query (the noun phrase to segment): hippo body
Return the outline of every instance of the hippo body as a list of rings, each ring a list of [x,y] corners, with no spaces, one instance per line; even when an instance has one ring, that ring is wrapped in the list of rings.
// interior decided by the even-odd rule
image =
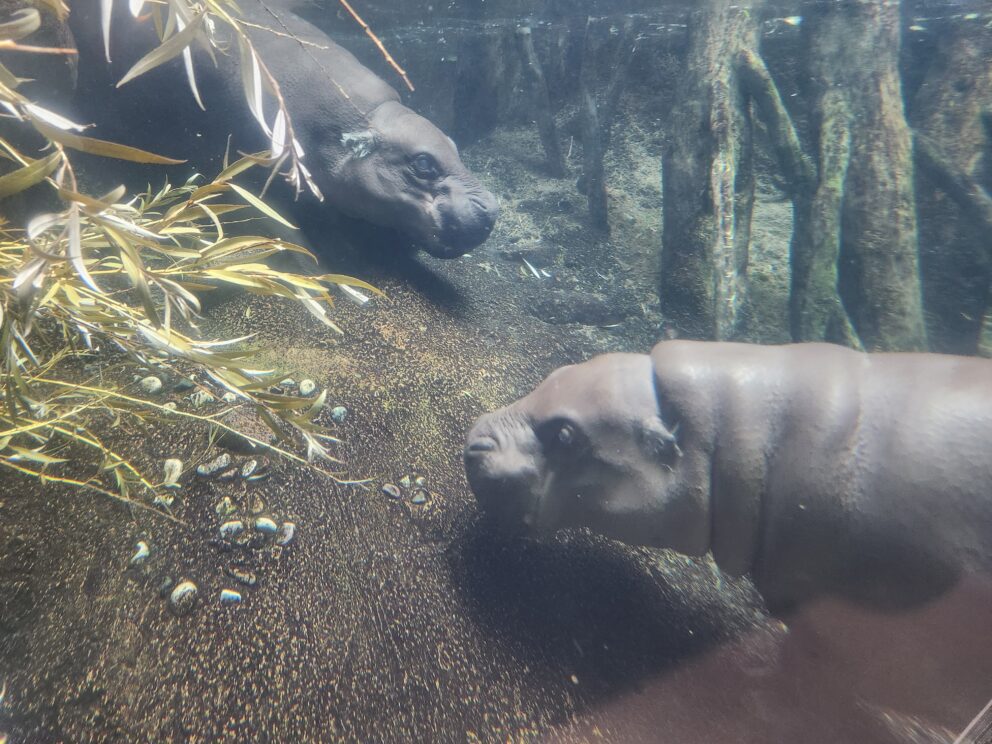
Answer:
[[[286,0],[240,2],[244,21],[277,30],[248,29],[261,59],[281,86],[306,165],[324,198],[323,206],[309,193],[287,205],[298,225],[323,227],[327,208],[397,232],[442,259],[461,255],[487,239],[499,211],[496,199],[463,164],[453,141],[426,119],[403,105],[397,91],[313,25],[292,13]],[[188,85],[181,55],[116,89],[115,85],[136,61],[159,44],[150,22],[132,18],[126,2],[116,2],[111,27],[111,64],[107,65],[97,0],[74,3],[70,20],[81,58],[77,106],[83,116],[99,124],[94,136],[189,159],[193,168],[207,175],[219,172],[230,134],[230,153],[268,150],[268,141],[245,101],[238,47],[231,32],[218,23],[216,34],[226,42],[226,54],[215,50],[216,64],[197,44],[194,55],[196,79],[206,110],[199,109]],[[268,93],[263,108],[267,123],[272,126],[278,109]]]
[[[734,575],[750,574],[771,607],[784,609],[817,593],[835,592],[887,607],[915,603],[945,590],[964,572],[992,572],[992,361],[935,354],[865,354],[829,344],[764,345],[666,340],[648,355],[610,354],[555,371],[529,395],[503,409],[481,417],[469,434],[465,457],[468,479],[482,507],[503,524],[546,530],[579,526],[633,544],[672,548],[694,556],[711,551],[720,569]]]

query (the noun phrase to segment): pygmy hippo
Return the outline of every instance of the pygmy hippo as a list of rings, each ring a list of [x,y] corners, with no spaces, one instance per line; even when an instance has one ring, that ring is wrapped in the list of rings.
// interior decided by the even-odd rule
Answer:
[[[711,551],[719,568],[731,575],[750,574],[772,609],[785,609],[817,593],[833,592],[888,608],[910,605],[943,592],[965,571],[990,572],[992,557],[992,361],[937,354],[865,353],[821,343],[772,346],[678,340],[661,342],[647,354],[609,354],[556,370],[529,395],[504,408],[482,416],[469,431],[464,456],[468,479],[481,507],[501,525],[534,532],[579,526],[631,544],[666,547],[694,556]]]
[[[303,162],[330,207],[353,217],[399,232],[438,258],[457,257],[482,243],[491,232],[499,211],[497,200],[463,164],[454,142],[433,124],[403,104],[394,89],[316,27],[290,11],[290,0],[247,0],[240,4],[241,16],[260,59],[278,83],[304,156]],[[96,135],[168,154],[183,153],[201,173],[219,173],[221,157],[229,144],[231,152],[267,150],[269,143],[246,104],[241,57],[232,34],[220,23],[211,24],[222,51],[206,52],[194,43],[195,77],[206,110],[200,111],[187,84],[182,55],[117,88],[116,84],[138,59],[159,45],[150,20],[133,18],[126,3],[114,3],[109,68],[106,62],[99,6],[95,0],[73,3],[70,20],[80,56],[79,107],[99,125]],[[315,201],[308,198],[290,206],[295,220],[306,227],[308,213],[321,211]],[[267,94],[262,110],[268,124],[275,128],[275,99]]]

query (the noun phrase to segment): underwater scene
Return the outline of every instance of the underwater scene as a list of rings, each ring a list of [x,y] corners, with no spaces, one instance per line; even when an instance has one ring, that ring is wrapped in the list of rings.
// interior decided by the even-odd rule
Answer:
[[[63,742],[246,742],[992,743],[992,6],[981,0],[0,0],[0,744]]]

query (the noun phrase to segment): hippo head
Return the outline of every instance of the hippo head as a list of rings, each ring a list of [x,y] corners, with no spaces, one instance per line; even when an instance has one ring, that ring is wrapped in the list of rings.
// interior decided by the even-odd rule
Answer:
[[[596,532],[632,544],[664,546],[694,555],[706,551],[705,539],[695,527],[706,522],[699,510],[699,501],[679,488],[678,470],[682,454],[677,442],[677,426],[667,427],[660,417],[650,356],[634,354],[606,354],[581,364],[557,369],[530,394],[507,407],[482,416],[471,429],[464,452],[467,477],[481,507],[502,527],[530,531],[550,531],[567,527],[587,527]]]
[[[465,167],[452,140],[428,120],[396,101],[388,101],[376,107],[369,117],[369,129],[341,134],[341,143],[347,152],[336,170],[335,179],[341,185],[329,198],[344,211],[373,223],[394,229],[412,237],[431,255],[441,258],[457,257],[478,246],[489,236],[499,212],[497,200]]]

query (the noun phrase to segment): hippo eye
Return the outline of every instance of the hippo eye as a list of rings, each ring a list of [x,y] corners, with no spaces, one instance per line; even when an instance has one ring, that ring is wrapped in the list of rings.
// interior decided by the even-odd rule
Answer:
[[[435,179],[439,174],[440,170],[436,161],[432,156],[426,153],[419,153],[412,159],[411,163],[414,170],[418,176],[427,179]]]
[[[568,419],[558,418],[546,422],[537,428],[536,432],[547,454],[551,455],[556,453],[561,454],[569,453],[574,456],[582,447],[584,440],[581,430],[576,423]]]

